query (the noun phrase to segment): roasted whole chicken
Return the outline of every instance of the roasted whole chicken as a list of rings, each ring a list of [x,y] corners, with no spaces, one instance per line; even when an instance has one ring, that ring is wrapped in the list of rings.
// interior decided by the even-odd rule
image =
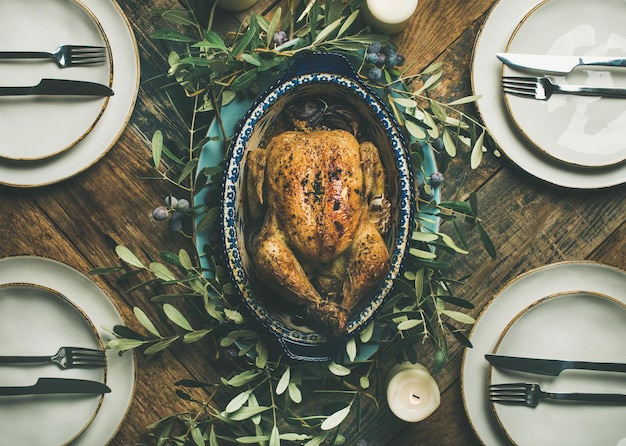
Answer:
[[[352,132],[340,129],[305,129],[285,131],[273,137],[265,147],[251,149],[247,155],[246,191],[249,213],[252,219],[260,222],[260,227],[251,238],[250,247],[256,276],[280,297],[305,308],[306,313],[321,332],[338,335],[345,333],[350,311],[366,296],[374,290],[389,270],[389,253],[383,236],[387,230],[390,206],[385,196],[385,174],[378,150],[371,142],[360,143]]]

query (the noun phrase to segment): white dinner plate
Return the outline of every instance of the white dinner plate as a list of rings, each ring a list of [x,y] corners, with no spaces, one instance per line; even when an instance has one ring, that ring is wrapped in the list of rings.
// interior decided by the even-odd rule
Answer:
[[[585,167],[599,167],[610,166],[626,160],[626,100],[620,99],[556,94],[546,101],[542,101],[505,94],[505,101],[512,118],[520,130],[533,144],[547,155],[568,164]],[[606,56],[623,57],[626,53],[626,3],[621,0],[546,0],[524,18],[509,42],[506,51],[514,53],[579,56]],[[561,85],[580,85],[604,87],[626,88],[626,69],[605,67],[592,69],[577,69],[564,76],[548,76],[552,81]],[[525,76],[537,74],[504,66],[503,76]]]
[[[509,116],[500,88],[502,71],[502,64],[496,57],[496,53],[506,51],[508,41],[523,18],[538,5],[543,2],[540,0],[499,0],[490,10],[477,38],[472,58],[471,79],[473,92],[482,96],[477,103],[478,111],[490,134],[505,155],[520,168],[535,177],[551,184],[574,189],[595,189],[618,185],[626,182],[626,162],[602,168],[585,168],[572,166],[556,160],[539,150],[521,134]]]
[[[71,267],[53,260],[35,256],[17,256],[0,259],[0,284],[13,283],[33,283],[56,291],[64,296],[76,307],[81,309],[96,329],[99,341],[104,345],[113,337],[110,333],[114,326],[124,324],[117,310],[106,294],[87,277]],[[111,388],[111,392],[104,395],[101,405],[95,417],[83,432],[72,442],[72,446],[88,446],[105,445],[115,436],[123,419],[126,415],[133,397],[135,380],[135,360],[133,352],[126,352],[122,355],[108,349],[107,355],[106,384]],[[41,429],[44,418],[30,418],[24,429]],[[62,326],[57,328],[58,333],[50,333],[51,338],[60,337],[69,342],[67,328]],[[23,335],[22,341],[26,346],[27,338],[32,335],[27,332],[16,332],[9,335],[14,340]],[[54,375],[67,377],[79,373],[84,376],[85,370],[64,370],[62,375]],[[20,444],[10,441],[6,444],[3,429],[0,438],[0,444],[4,446]],[[3,349],[8,349],[7,338],[3,334]],[[52,365],[46,368],[46,376],[54,372]],[[39,351],[39,344],[28,347],[32,353],[36,347]],[[52,344],[45,340],[47,348],[52,348]],[[37,343],[42,341],[37,335]]]
[[[64,296],[51,289],[32,284],[9,283],[0,285],[0,337],[3,341],[0,350],[0,355],[38,356],[55,354],[60,346],[74,346],[102,350],[103,346],[95,328],[87,316]],[[24,445],[55,446],[67,444],[83,432],[95,417],[103,399],[102,395],[29,395],[25,396],[0,396],[0,445]],[[104,368],[79,368],[62,370],[53,363],[43,364],[0,364],[0,386],[31,386],[41,377],[74,378],[105,382],[106,372]],[[38,420],[37,430],[32,428],[32,420]]]
[[[139,85],[139,59],[137,45],[129,23],[115,0],[80,0],[83,9],[91,14],[100,23],[103,34],[107,38],[110,51],[110,63],[114,73],[111,86],[114,92],[95,126],[70,148],[52,157],[28,161],[5,159],[0,159],[0,184],[18,187],[34,187],[55,183],[71,177],[87,169],[104,156],[117,140],[127,125],[135,103]],[[45,140],[49,136],[40,130],[38,122],[31,122],[30,131],[37,140]],[[9,3],[24,3],[28,5],[32,2],[44,0],[10,0]],[[69,78],[76,68],[65,68],[61,73]],[[64,23],[68,30],[72,29],[74,23]],[[28,76],[36,76],[33,69]],[[54,4],[62,0],[49,0]],[[34,13],[29,6],[29,14]],[[88,70],[85,66],[79,70]]]
[[[16,160],[35,160],[53,156],[71,148],[87,134],[96,124],[109,102],[109,97],[61,96],[33,96],[0,96],[0,157]],[[109,51],[106,35],[97,18],[77,0],[3,0],[0,4],[0,39],[2,51],[39,51],[54,52],[60,44],[75,44],[105,47]],[[0,60],[0,86],[30,86],[38,84],[42,78],[65,79],[89,81],[110,86],[113,78],[112,65],[108,56],[106,63],[86,66],[76,66],[69,68],[60,68],[52,61],[45,59]]]
[[[471,425],[479,439],[487,446],[510,446],[510,442],[500,427],[493,413],[488,399],[489,365],[483,355],[493,352],[501,335],[520,312],[547,296],[563,292],[583,290],[609,296],[626,305],[626,272],[614,267],[588,261],[572,262],[556,263],[538,268],[521,275],[503,287],[483,310],[473,327],[469,337],[473,347],[465,350],[461,372],[462,394],[466,412]],[[599,326],[603,321],[595,321]]]
[[[532,304],[517,315],[503,333],[494,353],[512,356],[604,362],[626,362],[626,350],[623,343],[626,338],[626,307],[623,302],[602,294],[586,291],[571,291],[548,296]],[[544,399],[535,409],[526,406],[493,403],[492,408],[497,420],[512,443],[521,446],[535,446],[540,444],[576,446],[601,445],[616,446],[622,440],[626,441],[626,406],[592,403],[551,402]],[[565,370],[557,377],[539,375],[502,369],[491,366],[490,384],[526,382],[539,384],[542,390],[553,392],[614,393],[621,394],[626,392],[623,373],[574,370]]]

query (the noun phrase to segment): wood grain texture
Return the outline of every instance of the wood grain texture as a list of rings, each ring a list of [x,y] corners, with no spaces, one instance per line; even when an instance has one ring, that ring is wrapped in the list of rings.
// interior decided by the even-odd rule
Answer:
[[[0,188],[0,256],[33,255],[56,259],[84,273],[96,267],[117,264],[114,246],[120,244],[155,257],[160,250],[194,249],[193,245],[150,218],[151,211],[169,194],[179,192],[168,183],[155,178],[149,163],[151,135],[161,129],[169,142],[188,137],[185,129],[174,113],[169,97],[184,114],[191,111],[192,101],[175,88],[168,88],[169,80],[163,76],[167,68],[167,55],[174,47],[149,36],[163,24],[155,10],[177,6],[177,0],[124,0],[118,2],[134,28],[141,59],[141,83],[137,104],[127,127],[111,151],[93,167],[75,177],[54,185],[31,189]],[[504,158],[486,154],[482,166],[465,177],[469,153],[464,153],[447,167],[442,193],[448,197],[460,190],[463,198],[473,192],[478,196],[481,221],[499,251],[496,261],[480,248],[476,234],[468,229],[467,238],[473,248],[471,255],[453,260],[454,277],[470,276],[456,292],[476,305],[469,313],[475,318],[503,286],[522,273],[547,264],[569,260],[593,260],[626,269],[626,186],[594,191],[566,190],[535,179]],[[486,14],[496,0],[455,1],[420,0],[416,14],[407,28],[393,39],[407,59],[407,74],[415,74],[434,62],[444,62],[445,80],[434,95],[447,101],[471,94],[470,69],[474,41]],[[480,444],[469,424],[462,402],[460,375],[463,347],[451,342],[447,367],[435,377],[442,393],[442,404],[430,418],[415,424],[404,423],[391,414],[382,395],[378,395],[381,406],[377,411],[371,405],[364,411],[362,424],[352,423],[346,433],[349,446],[366,439],[368,445],[427,446]],[[218,379],[222,366],[215,360],[216,347],[202,342],[174,349],[150,361],[138,356],[136,392],[132,406],[112,445],[156,444],[145,426],[175,412],[192,409],[192,405],[174,395],[174,382],[188,378],[206,381]],[[114,301],[130,328],[141,330],[131,312],[138,305],[157,321],[159,316],[150,300],[153,294],[147,291],[126,292],[132,284],[108,276],[92,278]],[[219,31],[226,34],[250,13],[228,14],[221,11],[219,17]],[[278,6],[286,8],[286,1],[260,0],[254,7],[255,12],[268,13]],[[419,353],[429,367],[432,349],[426,345]],[[210,6],[211,0],[193,0]],[[470,105],[465,110],[476,113]]]

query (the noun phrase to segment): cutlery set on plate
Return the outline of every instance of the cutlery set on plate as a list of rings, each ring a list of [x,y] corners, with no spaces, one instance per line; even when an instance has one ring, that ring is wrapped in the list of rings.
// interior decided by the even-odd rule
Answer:
[[[30,59],[45,59],[56,62],[59,68],[94,65],[106,62],[106,48],[95,46],[61,45],[55,52],[15,51],[0,51],[0,59],[7,60]],[[31,95],[45,95],[54,96],[65,95],[88,96],[111,96],[115,93],[107,86],[98,83],[85,81],[62,79],[42,79],[36,86],[0,87],[0,96]]]
[[[49,356],[0,356],[0,364],[38,364],[53,363],[63,370],[74,368],[84,368],[103,367],[107,364],[105,354],[102,350],[76,347],[61,347],[56,354]],[[71,378],[40,377],[34,385],[28,386],[0,386],[0,396],[7,396],[41,394],[102,394],[111,392],[110,388],[105,384],[95,381]]]
[[[535,408],[541,400],[546,399],[601,403],[626,404],[626,394],[606,393],[555,393],[542,390],[537,383],[503,383],[489,385],[489,398],[493,403],[523,405]],[[626,372],[626,363],[576,361],[528,358],[501,355],[488,354],[484,356],[494,367],[549,376],[557,376],[564,370],[573,369],[614,372]]]
[[[597,96],[611,98],[626,98],[626,89],[594,86],[572,85],[557,85],[544,75],[566,75],[578,67],[626,67],[626,58],[537,55],[513,53],[497,53],[497,58],[505,64],[516,69],[541,72],[543,76],[537,77],[506,76],[502,78],[502,90],[505,94],[509,94],[541,100],[547,100],[554,94],[568,94],[584,96]]]

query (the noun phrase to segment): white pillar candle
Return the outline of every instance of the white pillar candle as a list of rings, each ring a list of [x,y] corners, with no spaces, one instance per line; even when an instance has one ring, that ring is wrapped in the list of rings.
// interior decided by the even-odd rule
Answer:
[[[408,23],[418,4],[418,0],[366,0],[363,5],[362,10],[365,22],[377,31],[390,35],[398,34]]]
[[[218,5],[222,8],[226,10],[235,12],[244,10],[253,6],[258,0],[217,0]]]
[[[387,381],[387,398],[388,406],[395,415],[402,420],[409,422],[417,422],[424,419],[433,413],[440,403],[440,394],[439,389],[435,381],[426,368],[419,364],[406,363],[397,365],[390,370]]]

